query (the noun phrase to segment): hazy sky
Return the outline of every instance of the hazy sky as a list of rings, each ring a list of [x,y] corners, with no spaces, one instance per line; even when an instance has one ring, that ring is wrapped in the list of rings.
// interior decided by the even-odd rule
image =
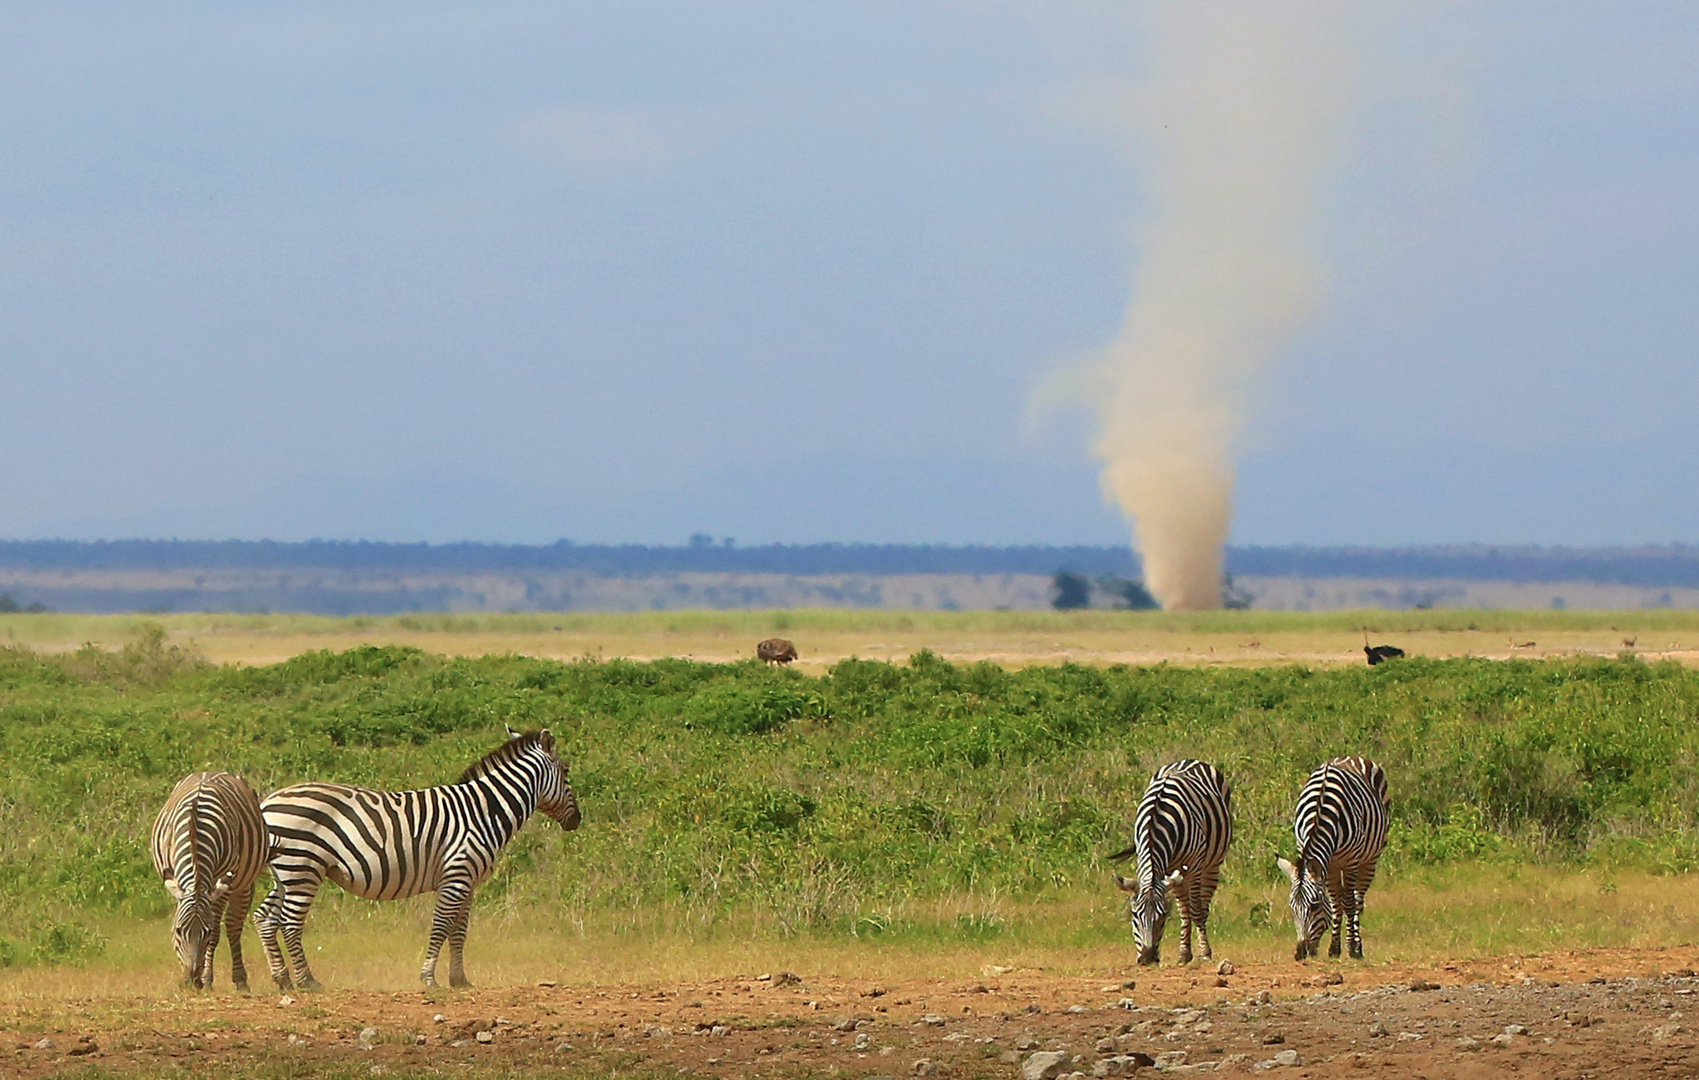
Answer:
[[[1140,72],[1139,29],[1120,4],[683,2],[433,5],[0,3],[0,535],[680,541],[694,531],[762,541],[1121,542],[1129,533],[1100,495],[1087,411],[1034,407],[1116,334],[1139,260],[1140,161],[1106,129],[1100,105]],[[1699,5],[1543,0],[1537,3],[1388,5],[1369,36],[1317,239],[1329,271],[1321,313],[1258,387],[1240,461],[1235,543],[1699,541]]]

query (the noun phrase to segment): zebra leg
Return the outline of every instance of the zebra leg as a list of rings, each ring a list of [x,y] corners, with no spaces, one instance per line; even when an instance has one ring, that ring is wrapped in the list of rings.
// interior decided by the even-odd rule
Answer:
[[[267,958],[270,975],[278,988],[286,990],[292,988],[292,980],[281,948],[278,941],[276,915],[281,903],[281,885],[275,885],[270,893],[264,898],[252,917],[260,936]]]
[[[444,881],[438,888],[438,899],[433,915],[432,926],[425,958],[420,971],[420,978],[428,986],[437,986],[435,971],[442,947],[458,924],[461,928],[459,938],[462,946],[464,941],[465,912],[469,909],[472,884],[469,875],[459,868],[450,868]],[[463,972],[458,967],[459,948],[451,949],[451,985],[466,985]],[[454,981],[457,974],[460,981]]]
[[[448,943],[450,954],[450,986],[455,987],[467,987],[471,985],[464,972],[463,959],[463,952],[469,921],[471,898],[469,894],[449,934]]]
[[[1328,884],[1328,891],[1330,903],[1330,935],[1329,956],[1335,958],[1340,957],[1342,931],[1348,918],[1348,895],[1341,875],[1330,877]]]
[[[1198,876],[1195,888],[1188,890],[1188,900],[1191,911],[1191,919],[1196,924],[1201,948],[1201,959],[1208,960],[1212,958],[1212,949],[1208,935],[1207,926],[1213,894],[1218,884],[1218,875],[1214,872],[1205,872]]]
[[[1348,921],[1347,932],[1348,953],[1351,959],[1359,960],[1363,959],[1363,948],[1361,936],[1361,916],[1364,904],[1365,888],[1358,887],[1361,882],[1353,881],[1347,895],[1348,904],[1347,917]]]
[[[1182,965],[1191,963],[1193,956],[1193,913],[1190,897],[1193,883],[1189,878],[1182,881],[1177,889],[1175,898],[1181,914],[1181,939],[1176,961]]]
[[[289,883],[276,907],[275,922],[292,965],[296,985],[303,990],[322,990],[322,986],[312,973],[302,943],[305,918],[322,883],[322,878],[315,874]]]
[[[215,906],[210,915],[210,929],[205,942],[203,954],[200,980],[197,986],[201,989],[211,989],[214,982],[214,973],[213,968],[216,950],[219,942],[225,905],[220,904]]]
[[[239,991],[248,992],[249,988],[242,950],[242,934],[248,911],[252,903],[253,888],[251,884],[247,889],[229,898],[229,903],[224,914],[224,921],[231,959],[231,976],[234,987]]]

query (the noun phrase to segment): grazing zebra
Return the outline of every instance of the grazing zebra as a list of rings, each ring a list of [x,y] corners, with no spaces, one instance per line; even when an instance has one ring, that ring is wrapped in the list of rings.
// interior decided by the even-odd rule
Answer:
[[[213,985],[213,960],[222,927],[228,932],[232,981],[241,991],[249,989],[241,947],[241,936],[252,900],[255,879],[265,862],[268,842],[257,795],[241,777],[225,772],[198,772],[185,777],[173,790],[153,825],[150,847],[154,866],[176,904],[173,926],[173,945],[183,968],[185,983],[200,989]]]
[[[1209,907],[1219,879],[1219,870],[1231,840],[1230,787],[1214,765],[1194,760],[1181,760],[1164,766],[1155,774],[1138,808],[1133,845],[1109,857],[1116,861],[1135,856],[1136,878],[1128,879],[1115,874],[1118,887],[1131,894],[1131,921],[1140,965],[1157,964],[1172,889],[1177,892],[1183,924],[1179,960],[1184,965],[1192,960],[1192,927],[1196,925],[1204,960],[1212,956],[1207,930]]]
[[[1313,772],[1305,786],[1297,804],[1294,829],[1298,848],[1297,864],[1277,856],[1277,864],[1291,881],[1290,901],[1298,937],[1294,959],[1318,955],[1321,933],[1331,928],[1330,957],[1341,955],[1341,922],[1345,924],[1351,959],[1363,958],[1360,923],[1365,894],[1370,886],[1389,831],[1389,805],[1385,773],[1376,762],[1357,756],[1332,759]]]
[[[450,945],[450,984],[464,987],[463,949],[474,888],[490,875],[499,852],[535,810],[547,814],[567,830],[577,829],[582,818],[552,735],[546,730],[520,734],[509,729],[510,740],[466,769],[455,783],[421,790],[387,792],[327,783],[306,783],[278,790],[264,800],[263,813],[273,844],[271,868],[276,885],[255,914],[275,982],[284,989],[291,985],[291,973],[278,942],[279,933],[293,963],[294,979],[305,989],[318,989],[301,942],[305,917],[326,877],[354,895],[377,900],[408,898],[433,890],[438,894],[427,952],[419,975],[426,985],[435,986],[435,966],[445,939]]]

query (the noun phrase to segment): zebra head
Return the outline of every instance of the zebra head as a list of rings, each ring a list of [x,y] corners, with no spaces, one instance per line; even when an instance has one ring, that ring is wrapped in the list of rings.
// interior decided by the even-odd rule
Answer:
[[[537,789],[537,809],[549,815],[565,830],[575,830],[581,824],[581,814],[569,782],[567,767],[558,754],[552,734],[546,728],[537,734],[536,749],[548,758]]]
[[[167,879],[166,886],[177,902],[173,926],[173,947],[183,968],[184,985],[198,989],[211,985],[211,971],[208,963],[207,946],[216,932],[218,919],[218,905],[228,892],[230,885],[229,874],[208,892],[197,889],[184,890],[175,878]]]
[[[1168,891],[1182,881],[1182,873],[1177,870],[1165,877],[1154,877],[1150,887],[1142,887],[1138,880],[1115,875],[1118,887],[1131,895],[1129,901],[1131,921],[1139,965],[1151,965],[1159,963],[1160,946],[1169,909]]]
[[[1290,905],[1293,913],[1297,940],[1294,959],[1300,961],[1319,954],[1321,938],[1331,926],[1331,909],[1327,893],[1322,883],[1315,875],[1307,873],[1308,864],[1301,862],[1297,865],[1277,855],[1277,865],[1291,882]]]

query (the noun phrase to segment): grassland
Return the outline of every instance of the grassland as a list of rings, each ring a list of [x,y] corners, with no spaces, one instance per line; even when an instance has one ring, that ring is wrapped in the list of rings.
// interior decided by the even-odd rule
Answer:
[[[1684,876],[1699,864],[1699,674],[1675,663],[1579,655],[1541,660],[1413,659],[1390,665],[1152,666],[956,663],[926,651],[901,662],[840,660],[817,672],[679,659],[544,659],[510,654],[453,658],[395,644],[306,653],[276,665],[214,665],[180,642],[235,625],[248,634],[350,633],[334,620],[195,621],[182,615],[114,650],[0,650],[0,962],[13,989],[34,985],[67,963],[114,985],[166,970],[165,898],[146,861],[144,833],[161,798],[180,774],[208,766],[236,769],[264,790],[309,777],[402,788],[446,781],[500,738],[501,725],[552,727],[564,744],[587,823],[570,837],[542,823],[524,831],[479,899],[472,949],[475,976],[520,979],[602,971],[696,972],[800,956],[816,968],[970,968],[1003,958],[1087,967],[1124,948],[1126,930],[1101,855],[1120,845],[1152,767],[1182,754],[1218,760],[1234,782],[1238,835],[1214,921],[1218,939],[1243,957],[1278,957],[1287,947],[1283,896],[1269,853],[1287,839],[1289,806],[1308,768],[1331,753],[1368,752],[1385,762],[1394,781],[1395,829],[1371,906],[1371,939],[1384,957],[1491,954],[1588,945],[1653,945],[1699,938],[1699,906]],[[825,633],[1010,634],[1135,633],[1193,635],[1353,634],[1358,622],[1341,616],[872,615],[622,616],[578,623],[586,634]],[[313,945],[325,945],[324,974],[376,986],[410,981],[426,908],[330,899],[313,916]],[[1642,613],[1640,622],[1575,613],[1473,618],[1429,612],[1381,618],[1380,634],[1682,635],[1697,627],[1677,613]],[[412,634],[533,633],[534,616],[416,619]],[[65,621],[61,629],[119,636],[123,623]]]

